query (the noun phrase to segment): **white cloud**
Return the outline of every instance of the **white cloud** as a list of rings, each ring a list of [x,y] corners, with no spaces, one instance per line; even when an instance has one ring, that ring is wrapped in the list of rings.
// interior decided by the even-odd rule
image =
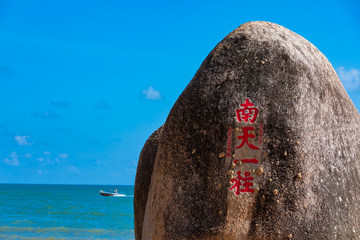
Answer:
[[[42,152],[46,155],[50,155],[51,153],[47,151]]]
[[[10,158],[11,158],[11,160],[7,158],[4,159],[4,163],[5,163],[10,166],[19,166],[19,162],[18,158],[21,156],[18,156],[16,152],[12,151],[10,155],[7,156]]]
[[[59,154],[57,155],[61,158],[68,158],[69,156],[65,153],[63,154]]]
[[[151,85],[148,90],[143,90],[142,94],[146,96],[145,97],[146,99],[155,100],[161,100],[162,98],[162,97],[159,91],[155,90]]]
[[[25,158],[31,158],[32,154],[28,153],[26,153],[25,156]]]
[[[38,175],[41,176],[43,175],[42,170],[38,169],[36,170]]]
[[[16,152],[12,151],[10,155],[9,156],[9,157],[14,158],[18,158],[19,157]]]
[[[61,163],[61,161],[59,161],[59,158],[55,158],[56,163]]]
[[[19,144],[17,145],[22,146],[33,145],[33,143],[32,142],[28,142],[26,138],[30,138],[30,136],[21,136],[17,135],[15,138],[15,141]]]
[[[37,159],[38,161],[42,162],[44,159],[41,157]]]
[[[51,161],[52,160],[48,158],[47,161],[49,164],[55,164],[55,162]]]
[[[101,163],[102,162],[98,160],[97,159],[96,164],[100,165]]]
[[[10,161],[7,157],[6,159],[5,157],[4,162],[5,163],[10,166],[19,166],[19,163],[18,158],[12,158]]]
[[[344,86],[347,91],[355,91],[359,90],[360,86],[360,71],[356,69],[351,69],[350,71],[346,71],[344,67],[342,66],[337,69],[338,75]]]
[[[76,167],[72,165],[68,165],[67,168],[68,172],[71,173],[79,173],[79,171]]]

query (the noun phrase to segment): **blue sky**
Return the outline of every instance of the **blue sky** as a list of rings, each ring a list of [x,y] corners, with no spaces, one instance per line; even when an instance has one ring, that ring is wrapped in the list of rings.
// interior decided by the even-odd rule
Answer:
[[[141,1],[96,1],[0,0],[0,183],[114,184],[134,184],[137,163],[140,152],[147,138],[164,123],[171,108],[209,52],[230,32],[245,22],[261,20],[277,23],[305,37],[324,53],[338,73],[356,107],[360,109],[360,28],[360,1],[329,0],[325,1]]]

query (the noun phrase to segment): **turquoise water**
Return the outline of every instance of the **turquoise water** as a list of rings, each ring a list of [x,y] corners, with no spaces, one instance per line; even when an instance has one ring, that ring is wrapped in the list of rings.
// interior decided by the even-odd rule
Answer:
[[[0,239],[24,239],[28,240],[45,239],[134,239],[134,230],[133,202],[134,186],[129,186],[80,185],[54,185],[20,184],[0,184]],[[119,194],[125,194],[125,197],[105,197],[100,195],[99,190],[118,189]]]

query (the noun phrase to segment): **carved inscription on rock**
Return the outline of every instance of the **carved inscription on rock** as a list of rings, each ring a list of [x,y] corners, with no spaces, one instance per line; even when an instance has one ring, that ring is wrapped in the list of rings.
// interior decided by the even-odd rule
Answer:
[[[261,145],[263,141],[263,124],[257,124],[257,118],[259,113],[259,109],[255,107],[253,103],[251,103],[249,99],[245,99],[245,102],[240,104],[240,108],[236,109],[236,114],[237,124],[235,134],[236,140],[234,148],[234,154],[231,160],[231,167],[236,169],[231,171],[230,178],[231,187],[228,189],[234,192],[235,195],[239,195],[243,193],[254,193],[254,184],[253,182],[256,168],[261,167],[259,164],[259,160]],[[227,145],[227,157],[231,157],[231,126],[229,126],[229,131]]]

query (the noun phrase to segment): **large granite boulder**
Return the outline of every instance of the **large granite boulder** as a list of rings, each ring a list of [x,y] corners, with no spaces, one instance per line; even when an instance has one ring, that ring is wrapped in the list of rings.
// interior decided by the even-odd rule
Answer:
[[[154,132],[148,139],[145,144],[140,154],[135,181],[134,194],[134,230],[136,239],[142,239],[142,230],[146,204],[147,202],[150,183],[158,147],[163,127],[162,126]]]
[[[336,73],[327,59],[318,49],[302,37],[281,26],[266,22],[250,22],[242,25],[222,40],[207,57],[170,112],[162,131],[153,169],[144,170],[152,173],[142,229],[142,239],[267,239],[360,239],[360,222],[359,127],[359,114],[344,89]]]

